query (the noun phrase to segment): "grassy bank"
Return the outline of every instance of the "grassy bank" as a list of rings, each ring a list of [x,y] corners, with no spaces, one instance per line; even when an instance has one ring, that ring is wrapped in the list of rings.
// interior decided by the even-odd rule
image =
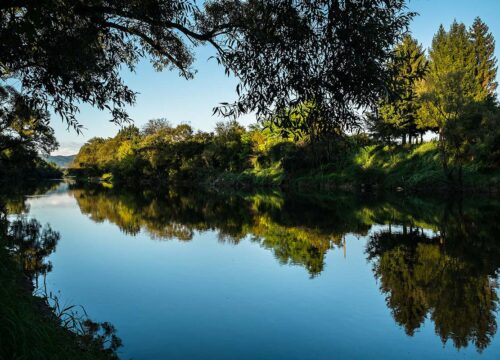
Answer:
[[[56,250],[60,234],[48,225],[42,225],[37,220],[20,214],[26,214],[29,210],[25,194],[43,194],[56,186],[58,183],[43,183],[36,187],[0,187],[0,348],[0,359],[47,360],[61,359],[88,360],[106,360],[117,359],[116,350],[122,342],[114,335],[114,327],[107,323],[96,323],[88,319],[83,309],[73,306],[61,306],[56,296],[46,293],[41,285],[35,289],[34,280],[51,271],[52,264],[46,258]]]
[[[65,360],[69,359],[80,360],[103,360],[116,359],[114,355],[102,351],[99,347],[90,345],[86,338],[80,336],[62,327],[59,320],[46,305],[44,299],[32,295],[32,287],[30,281],[24,277],[22,271],[2,246],[0,253],[0,309],[0,359],[24,359],[51,360],[58,359]]]
[[[263,187],[278,187],[327,191],[372,189],[385,190],[401,190],[431,193],[462,190],[468,192],[498,192],[500,188],[500,172],[485,171],[478,163],[467,163],[462,167],[463,177],[463,182],[460,187],[452,180],[459,169],[450,169],[452,179],[445,175],[442,164],[437,142],[428,142],[423,144],[402,146],[398,145],[389,146],[375,145],[363,147],[352,148],[347,156],[348,160],[342,168],[331,162],[308,170],[287,173],[279,161],[266,168],[252,168],[239,173],[224,173],[209,182],[213,187],[235,187],[240,188]]]

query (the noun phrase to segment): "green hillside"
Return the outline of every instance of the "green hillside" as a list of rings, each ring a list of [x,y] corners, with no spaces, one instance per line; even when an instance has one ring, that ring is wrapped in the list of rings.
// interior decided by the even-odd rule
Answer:
[[[74,159],[76,155],[70,155],[66,156],[62,155],[56,155],[54,156],[49,156],[45,158],[46,161],[51,162],[57,165],[58,167],[63,168],[67,168],[69,165]]]

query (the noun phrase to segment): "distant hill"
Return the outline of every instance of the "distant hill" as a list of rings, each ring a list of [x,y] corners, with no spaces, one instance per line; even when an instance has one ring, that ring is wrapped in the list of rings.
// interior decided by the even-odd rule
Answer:
[[[62,168],[67,168],[72,161],[73,161],[76,156],[77,155],[70,155],[66,156],[62,155],[55,155],[53,156],[49,156],[45,158],[46,161],[54,163],[59,167]]]

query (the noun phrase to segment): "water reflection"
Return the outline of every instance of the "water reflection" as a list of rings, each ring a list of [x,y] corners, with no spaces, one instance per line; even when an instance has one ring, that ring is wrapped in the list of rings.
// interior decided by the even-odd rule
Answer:
[[[426,317],[430,317],[434,323],[436,333],[444,343],[451,339],[456,348],[466,347],[471,342],[480,352],[489,345],[497,327],[495,315],[498,304],[496,274],[490,274],[485,270],[482,259],[470,260],[470,256],[463,257],[456,249],[464,244],[457,244],[457,238],[451,238],[444,234],[433,236],[426,235],[421,228],[410,228],[400,233],[386,230],[371,235],[367,250],[368,256],[373,263],[373,270],[380,283],[380,289],[386,296],[386,301],[396,322],[403,327],[408,335],[413,336],[415,332],[423,323]]]
[[[28,219],[24,217],[19,217],[10,223],[6,236],[6,246],[14,256],[18,262],[23,268],[25,273],[31,281],[37,280],[40,276],[44,276],[53,269],[51,262],[46,260],[49,255],[55,251],[57,243],[60,238],[59,233],[53,230],[48,224],[43,226],[35,219]]]
[[[95,186],[84,188],[73,186],[70,191],[77,201],[81,211],[95,221],[101,222],[106,220],[118,226],[123,232],[133,235],[145,230],[153,239],[161,240],[178,239],[186,242],[192,239],[196,231],[216,230],[220,242],[237,244],[246,238],[273,252],[280,264],[291,264],[303,266],[313,278],[323,272],[326,253],[334,247],[342,247],[346,252],[346,235],[368,236],[366,253],[395,322],[404,328],[407,335],[413,336],[428,317],[434,322],[436,334],[445,342],[451,340],[457,349],[473,344],[480,352],[488,346],[496,332],[497,288],[497,276],[500,265],[500,243],[496,240],[500,229],[498,202],[484,201],[446,203],[438,200],[413,198],[366,198],[349,195],[321,198],[286,196],[278,193],[222,196],[172,190],[160,197],[150,193],[125,193]]]
[[[6,319],[0,323],[0,334],[6,338],[14,339],[7,344],[2,343],[0,347],[0,358],[9,358],[15,354],[22,358],[32,358],[35,353],[43,358],[47,356],[66,357],[74,350],[78,353],[83,352],[91,358],[118,359],[117,350],[121,345],[121,339],[116,336],[116,329],[108,322],[95,322],[89,319],[84,309],[73,305],[61,305],[57,296],[43,286],[39,286],[39,279],[44,278],[53,270],[52,263],[48,259],[55,251],[60,238],[60,233],[52,229],[50,224],[42,225],[37,219],[28,217],[29,207],[24,192],[39,195],[60,189],[59,183],[47,183],[36,187],[19,189],[11,187],[7,189],[0,189],[0,263],[2,267],[0,274],[0,280],[5,292],[0,298],[0,306]],[[34,336],[37,340],[27,346],[24,340]],[[19,269],[24,273],[26,281],[18,274]],[[54,343],[47,346],[43,343],[48,339]],[[18,315],[20,311],[28,314],[26,318]],[[34,301],[30,297],[28,290],[33,291]],[[35,305],[35,317],[31,314]],[[54,327],[58,335],[53,335]],[[71,350],[66,350],[65,346],[69,346]],[[52,349],[57,349],[54,354]]]
[[[38,184],[37,186],[33,185],[29,188],[18,188],[10,187],[7,189],[0,189],[0,233],[1,245],[8,249],[18,263],[23,269],[25,274],[31,282],[38,280],[39,276],[43,276],[52,270],[52,263],[46,259],[55,251],[58,242],[60,238],[60,234],[52,229],[49,224],[43,225],[35,219],[25,216],[29,211],[29,206],[26,200],[25,192],[27,191],[35,195],[43,194],[51,190],[57,189],[59,185],[57,182]]]
[[[235,244],[250,236],[252,241],[273,252],[281,264],[294,264],[304,266],[313,277],[323,270],[325,253],[334,246],[344,244],[343,237],[347,229],[340,223],[332,222],[328,216],[311,215],[309,206],[302,208],[302,203],[287,204],[279,194],[253,195],[240,196],[236,195],[220,196],[205,194],[196,194],[192,192],[170,191],[160,197],[150,193],[135,194],[118,192],[103,188],[94,187],[85,189],[74,188],[69,191],[76,198],[81,211],[95,221],[100,222],[107,220],[116,225],[126,234],[135,235],[144,229],[153,239],[162,240],[176,239],[187,241],[192,239],[195,231],[217,230],[219,242]]]

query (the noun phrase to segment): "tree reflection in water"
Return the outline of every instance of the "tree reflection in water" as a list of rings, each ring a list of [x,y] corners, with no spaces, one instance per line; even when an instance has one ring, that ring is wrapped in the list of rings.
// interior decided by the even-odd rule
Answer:
[[[59,233],[51,229],[50,225],[43,226],[35,219],[28,219],[25,217],[19,217],[10,223],[6,238],[6,243],[8,248],[23,268],[25,273],[31,281],[37,280],[40,275],[45,275],[52,270],[52,263],[45,259],[55,251],[57,243],[60,238]]]
[[[160,197],[153,194],[130,194],[93,187],[88,189],[75,188],[71,190],[72,195],[76,198],[81,211],[95,221],[100,222],[107,220],[116,225],[125,233],[135,235],[142,229],[154,239],[161,240],[177,239],[187,241],[191,240],[195,231],[217,230],[219,241],[233,244],[237,244],[247,237],[274,253],[279,262],[283,264],[294,264],[304,266],[313,277],[323,270],[325,256],[328,250],[342,243],[346,230],[342,223],[333,221],[329,218],[316,216],[314,220],[294,215],[290,211],[305,213],[307,208],[302,209],[303,204],[294,203],[289,205],[294,209],[287,209],[288,204],[277,194],[237,196],[239,195],[218,196],[171,191]]]
[[[29,206],[26,201],[24,190],[34,194],[42,194],[57,188],[58,183],[45,183],[29,189],[4,188],[0,189],[0,237],[2,241],[2,245],[9,250],[16,260],[22,267],[25,274],[32,282],[51,271],[53,265],[47,259],[55,250],[58,242],[60,238],[60,234],[52,229],[48,223],[44,227],[37,219],[29,218],[25,215],[29,212]],[[9,218],[8,215],[16,217],[13,219]]]
[[[497,271],[500,266],[500,244],[495,240],[499,230],[498,203],[481,201],[452,203],[418,198],[364,198],[352,195],[339,195],[327,198],[290,196],[274,193],[267,194],[219,195],[171,190],[161,196],[150,193],[128,193],[94,186],[83,188],[74,186],[70,191],[77,201],[82,213],[87,214],[95,221],[109,221],[128,234],[136,235],[141,229],[147,231],[154,240],[168,239],[191,240],[196,231],[216,230],[219,241],[235,244],[247,238],[272,252],[280,263],[304,266],[312,278],[323,272],[326,253],[333,247],[346,247],[346,235],[368,236],[366,253],[395,320],[411,337],[427,318],[433,321],[438,336],[445,342],[451,340],[458,349],[473,343],[480,352],[487,347],[496,332],[497,286]]]
[[[53,230],[49,224],[42,226],[39,221],[26,215],[29,210],[25,197],[14,190],[6,191],[0,188],[0,257],[0,265],[10,264],[12,260],[19,265],[27,278],[34,286],[34,295],[41,300],[43,305],[37,305],[36,312],[39,317],[35,319],[28,317],[27,319],[16,317],[20,309],[16,308],[8,297],[16,296],[18,292],[23,294],[29,289],[23,281],[19,281],[17,266],[5,266],[0,277],[2,281],[10,282],[9,296],[0,297],[0,307],[3,311],[3,315],[7,314],[5,321],[0,323],[0,334],[7,335],[17,340],[0,348],[0,357],[5,353],[16,351],[17,341],[21,338],[34,336],[42,342],[49,339],[57,349],[57,341],[67,341],[62,334],[60,338],[52,338],[48,335],[39,333],[46,330],[50,332],[53,320],[58,329],[63,328],[74,334],[70,338],[74,343],[75,347],[87,352],[100,354],[107,359],[118,359],[116,351],[121,345],[121,339],[116,336],[116,331],[112,324],[105,322],[100,323],[90,320],[84,310],[81,314],[75,306],[60,307],[57,296],[51,294],[47,294],[46,289],[40,289],[38,285],[38,277],[45,277],[52,269],[52,264],[47,258],[55,251],[60,237],[59,232]],[[28,353],[37,351],[33,343],[33,349],[22,349]],[[52,311],[52,316],[46,317],[46,311]],[[21,306],[22,313],[30,310],[25,308]],[[12,278],[16,285],[12,289]],[[62,355],[64,350],[60,347],[61,354],[51,355]],[[46,350],[43,346],[40,355]],[[29,306],[33,306],[33,302],[28,302]],[[46,191],[51,187],[44,187]],[[17,325],[12,327],[13,323]]]
[[[436,333],[444,343],[450,339],[458,350],[473,343],[480,352],[488,347],[497,330],[496,313],[498,302],[497,290],[498,246],[495,253],[486,254],[480,257],[471,257],[471,253],[480,250],[473,248],[483,243],[485,233],[468,232],[467,221],[463,222],[446,216],[447,223],[439,228],[439,232],[432,235],[426,234],[422,228],[403,225],[402,231],[382,230],[371,235],[367,247],[368,259],[372,261],[374,274],[380,281],[380,289],[386,296],[386,301],[396,322],[403,327],[408,335],[412,336],[428,316],[433,321]]]

